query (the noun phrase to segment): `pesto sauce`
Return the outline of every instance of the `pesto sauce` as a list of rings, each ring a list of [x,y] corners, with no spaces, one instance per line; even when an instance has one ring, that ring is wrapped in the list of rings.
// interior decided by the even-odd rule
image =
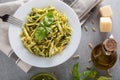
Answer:
[[[38,74],[33,76],[30,80],[58,80],[55,76],[55,75],[47,73],[40,73]]]

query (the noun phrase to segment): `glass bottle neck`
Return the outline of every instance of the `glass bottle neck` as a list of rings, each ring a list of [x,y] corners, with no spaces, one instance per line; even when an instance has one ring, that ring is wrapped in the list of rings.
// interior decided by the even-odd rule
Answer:
[[[103,53],[105,53],[105,55],[109,56],[110,55],[115,51],[107,51],[104,46],[103,44],[102,47]]]

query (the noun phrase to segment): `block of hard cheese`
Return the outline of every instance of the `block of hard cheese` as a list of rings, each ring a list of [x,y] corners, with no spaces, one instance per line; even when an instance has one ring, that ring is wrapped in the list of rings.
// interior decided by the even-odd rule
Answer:
[[[112,29],[112,22],[110,17],[101,17],[100,20],[100,32],[110,32]]]
[[[112,13],[113,15],[112,10],[110,5],[106,5],[108,6],[104,6],[100,8],[100,11],[101,17],[111,17],[112,19]]]

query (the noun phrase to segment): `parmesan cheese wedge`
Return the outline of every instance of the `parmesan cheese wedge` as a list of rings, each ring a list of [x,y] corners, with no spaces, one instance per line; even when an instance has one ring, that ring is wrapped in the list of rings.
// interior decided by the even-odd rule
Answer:
[[[112,13],[113,15],[112,10],[110,5],[106,5],[108,6],[104,6],[100,8],[100,11],[101,17],[111,17],[112,19]]]
[[[100,20],[100,32],[110,32],[112,29],[112,22],[110,17],[101,17]]]

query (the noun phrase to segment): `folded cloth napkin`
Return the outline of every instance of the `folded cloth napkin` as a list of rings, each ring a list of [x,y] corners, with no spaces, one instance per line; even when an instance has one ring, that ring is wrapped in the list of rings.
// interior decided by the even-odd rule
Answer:
[[[9,43],[8,35],[8,31],[9,23],[3,22],[1,19],[0,21],[0,50],[4,53],[9,57],[11,57],[15,59],[16,61],[16,63],[23,71],[28,72],[32,66],[24,62],[17,57],[12,50]],[[83,17],[89,12],[91,12],[89,11],[103,0],[75,0],[73,1],[71,0],[71,4],[69,4],[75,11],[77,14],[80,20],[82,20]],[[23,4],[29,0],[16,0],[18,1],[14,1],[5,3],[0,3],[0,16],[4,15],[5,14],[10,14],[10,15],[14,14],[14,13],[21,5],[25,5]],[[63,0],[61,1],[63,1],[67,3],[67,1]]]
[[[0,50],[4,53],[9,57],[10,57],[10,56],[16,60],[16,63],[23,71],[28,72],[32,66],[26,63],[21,60],[14,54],[13,53],[13,52],[10,46],[8,37],[8,33],[9,23],[3,22],[1,19],[0,21]],[[3,14],[8,14],[13,15],[16,10],[22,5],[26,2],[28,1],[26,0],[20,0],[16,1],[8,2],[4,3],[0,3],[0,16],[5,15]]]

